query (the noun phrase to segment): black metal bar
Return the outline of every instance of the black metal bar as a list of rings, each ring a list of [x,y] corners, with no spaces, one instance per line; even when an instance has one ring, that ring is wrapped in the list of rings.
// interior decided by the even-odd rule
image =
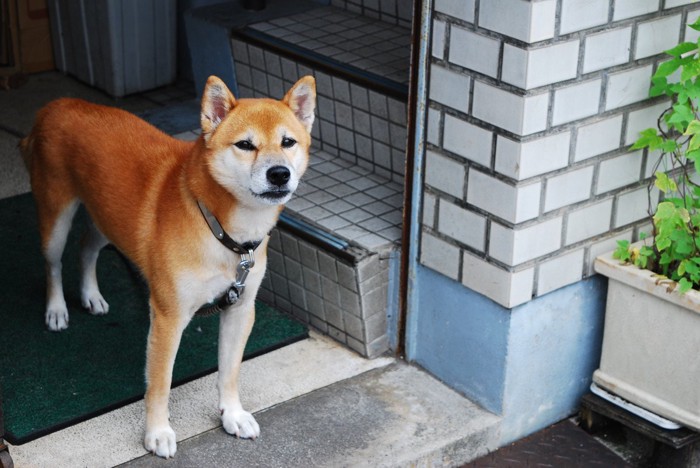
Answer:
[[[283,212],[277,224],[278,228],[285,230],[306,241],[326,251],[334,256],[345,260],[354,265],[359,259],[357,255],[350,251],[350,247],[348,243],[329,234],[303,221],[293,217]]]

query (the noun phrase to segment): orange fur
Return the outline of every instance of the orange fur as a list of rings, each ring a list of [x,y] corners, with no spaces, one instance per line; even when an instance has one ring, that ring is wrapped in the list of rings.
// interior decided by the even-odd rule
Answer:
[[[19,144],[29,171],[38,210],[42,247],[46,253],[56,241],[57,222],[68,207],[77,200],[83,204],[98,230],[139,267],[150,286],[151,328],[148,345],[147,368],[147,448],[155,451],[149,444],[149,433],[168,427],[167,403],[173,363],[182,331],[198,307],[208,300],[218,285],[232,280],[239,257],[226,249],[214,239],[197,206],[197,200],[202,201],[236,241],[243,242],[263,237],[274,225],[283,206],[243,199],[235,187],[220,182],[230,176],[225,170],[234,166],[238,172],[249,170],[254,181],[256,167],[268,159],[271,164],[289,165],[301,176],[307,164],[314,105],[307,100],[315,100],[315,86],[312,77],[302,78],[281,102],[265,99],[235,100],[220,80],[212,76],[207,84],[202,102],[202,136],[194,142],[183,142],[169,136],[127,112],[74,99],[60,99],[45,106],[38,114],[32,133]],[[256,274],[246,292],[247,299],[241,305],[243,319],[221,319],[238,320],[231,334],[239,341],[230,352],[230,362],[222,374],[222,412],[238,405],[237,375],[243,348],[254,319],[253,300],[265,269],[266,241],[256,250]],[[157,453],[165,457],[174,455],[174,437],[156,435],[155,445],[172,443],[172,449]],[[232,146],[238,141],[251,138],[255,141],[255,151],[242,151]],[[280,147],[281,131],[295,139],[298,145],[291,149]],[[200,297],[189,289],[203,291]],[[252,226],[245,223],[253,216]]]

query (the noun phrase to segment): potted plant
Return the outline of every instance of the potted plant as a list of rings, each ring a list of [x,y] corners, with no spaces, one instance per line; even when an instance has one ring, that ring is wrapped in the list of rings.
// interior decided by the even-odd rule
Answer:
[[[661,153],[650,188],[650,216],[652,223],[651,237],[640,236],[641,241],[635,244],[619,240],[617,250],[596,259],[595,270],[609,278],[601,367],[594,373],[593,380],[598,386],[658,415],[695,429],[700,429],[700,143],[700,51],[696,42],[684,42],[666,52],[671,59],[660,64],[652,79],[651,96],[668,96],[671,100],[670,106],[658,118],[657,127],[643,130],[631,150],[648,149],[649,155]],[[655,204],[651,193],[663,192],[663,201]],[[700,20],[689,26],[700,31]]]

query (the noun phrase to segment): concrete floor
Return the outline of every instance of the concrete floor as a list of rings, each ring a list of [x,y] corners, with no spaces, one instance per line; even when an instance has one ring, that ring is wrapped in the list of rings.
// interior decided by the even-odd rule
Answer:
[[[262,434],[256,442],[238,440],[224,433],[220,426],[216,404],[216,373],[176,388],[171,395],[171,422],[178,436],[179,448],[174,460],[166,462],[146,453],[143,447],[143,402],[138,402],[23,445],[9,448],[17,467],[71,466],[110,467],[125,463],[132,466],[160,466],[166,463],[178,466],[384,466],[428,465],[455,467],[496,448],[500,420],[456,393],[421,370],[390,357],[366,360],[328,338],[312,332],[309,339],[245,362],[241,374],[242,398],[247,409],[255,413],[261,424]],[[28,83],[16,90],[0,91],[0,199],[29,191],[28,179],[17,150],[19,139],[31,129],[34,113],[46,102],[61,96],[83,97],[92,101],[118,106],[134,112],[157,107],[191,97],[190,90],[168,88],[117,100],[61,74],[53,72],[30,76]]]

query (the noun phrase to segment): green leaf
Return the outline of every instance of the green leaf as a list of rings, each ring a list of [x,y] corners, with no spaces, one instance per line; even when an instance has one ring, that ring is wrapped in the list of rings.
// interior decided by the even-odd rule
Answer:
[[[697,49],[698,47],[697,43],[688,42],[684,42],[679,44],[673,48],[664,52],[667,54],[677,58],[686,53]]]
[[[640,136],[630,148],[632,150],[642,149],[648,147],[652,145],[660,145],[662,140],[662,139],[657,133],[656,129],[652,128],[648,128],[640,132]]]
[[[692,135],[699,134],[700,132],[700,121],[696,120],[692,120],[689,124],[686,130],[685,135]]]
[[[686,159],[694,163],[696,172],[700,173],[700,149],[695,149],[686,152],[685,155]],[[700,197],[700,192],[697,191],[697,187],[694,187],[693,190],[695,197]]]
[[[695,30],[700,31],[700,16],[694,23],[690,24],[687,26]]]
[[[697,76],[700,72],[700,63],[697,61],[691,61],[683,66],[681,73],[681,84]]]
[[[680,294],[683,294],[692,289],[692,284],[687,278],[683,277],[678,282],[679,286],[679,290],[678,290]]]
[[[660,190],[665,193],[673,192],[677,191],[677,185],[673,179],[669,178],[667,174],[663,172],[656,172],[655,176],[655,180],[654,184]]]
[[[618,259],[624,262],[629,261],[631,256],[629,249],[629,241],[625,240],[618,240],[616,249],[613,253],[613,258]]]
[[[681,123],[690,122],[694,120],[695,116],[690,106],[686,103],[682,104],[677,104],[673,106],[673,111],[668,120],[666,121],[669,123]]]
[[[669,88],[668,83],[666,77],[653,77],[651,81],[653,86],[650,88],[649,95],[651,97],[655,97],[660,96],[665,94],[670,96],[673,94]]]
[[[661,63],[658,67],[656,72],[654,73],[653,78],[665,78],[674,73],[683,63],[677,58],[671,60]]]
[[[674,140],[663,140],[658,146],[655,145],[650,145],[650,148],[652,151],[658,149],[665,153],[669,153],[673,152],[678,149],[678,143]],[[657,146],[653,148],[652,146]]]

